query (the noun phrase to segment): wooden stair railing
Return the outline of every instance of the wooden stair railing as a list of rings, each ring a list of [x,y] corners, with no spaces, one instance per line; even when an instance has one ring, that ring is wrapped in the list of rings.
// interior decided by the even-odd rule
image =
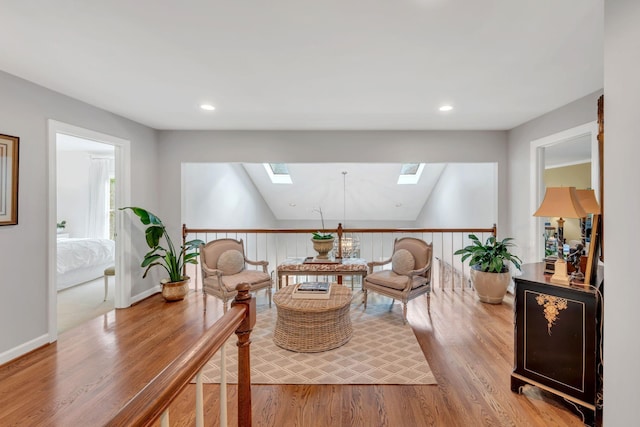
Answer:
[[[237,287],[238,293],[230,308],[197,342],[194,346],[186,350],[141,390],[113,417],[107,426],[150,426],[158,419],[166,419],[161,424],[168,425],[168,408],[170,404],[220,349],[231,335],[235,332],[238,338],[238,427],[250,427],[252,422],[251,411],[250,345],[250,334],[255,324],[256,316],[255,299],[249,294],[249,284],[239,284]],[[227,402],[220,402],[222,406]]]

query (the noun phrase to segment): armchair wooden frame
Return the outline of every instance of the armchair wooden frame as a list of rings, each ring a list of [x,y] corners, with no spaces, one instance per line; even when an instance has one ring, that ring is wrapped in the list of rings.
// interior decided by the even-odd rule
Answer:
[[[408,237],[394,239],[394,254],[401,249],[405,249],[412,253],[418,268],[410,271],[403,275],[387,270],[374,272],[374,268],[383,266],[392,263],[393,256],[383,261],[375,261],[367,263],[370,271],[363,281],[363,295],[364,309],[366,310],[369,290],[400,301],[403,303],[403,323],[407,322],[407,302],[421,295],[426,294],[428,311],[430,311],[431,271],[432,264],[433,246],[420,239]],[[406,283],[402,289],[386,285],[384,279],[390,275],[398,279],[406,276]]]
[[[273,281],[271,276],[268,272],[268,261],[256,261],[248,259],[245,254],[243,240],[226,238],[214,240],[200,247],[200,262],[202,274],[202,285],[205,313],[207,296],[209,294],[223,301],[223,312],[227,311],[227,302],[235,297],[237,293],[235,289],[238,283],[247,283],[250,287],[250,292],[266,289],[270,308],[272,299],[272,287]],[[236,250],[242,253],[245,264],[263,268],[251,270],[245,268],[237,274],[230,275],[217,268],[220,255],[227,250]]]

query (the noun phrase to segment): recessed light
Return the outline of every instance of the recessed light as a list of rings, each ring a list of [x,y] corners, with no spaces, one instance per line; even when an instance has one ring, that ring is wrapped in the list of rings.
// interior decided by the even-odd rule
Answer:
[[[289,206],[292,207],[296,207],[296,204],[294,203],[289,203]]]
[[[202,104],[201,103],[200,108],[207,111],[211,111],[215,110],[215,107],[213,105],[209,104]]]
[[[449,105],[443,105],[439,107],[439,111],[445,112],[453,110],[453,106]]]

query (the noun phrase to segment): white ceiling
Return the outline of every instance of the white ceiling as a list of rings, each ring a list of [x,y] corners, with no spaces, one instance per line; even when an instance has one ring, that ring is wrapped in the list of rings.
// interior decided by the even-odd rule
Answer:
[[[192,0],[28,1],[0,0],[3,35],[0,39],[0,70],[158,129],[509,129],[603,87],[603,0],[412,0],[238,1]],[[218,108],[213,112],[200,111],[199,104],[210,101]],[[441,113],[436,109],[444,102],[456,107],[451,113]]]
[[[56,141],[56,147],[57,151],[74,151],[89,152],[87,153],[114,157],[115,148],[112,145],[106,144],[69,135],[63,134],[57,134]]]
[[[568,140],[562,142],[545,148],[544,152],[545,158],[545,168],[552,168],[573,165],[583,163],[591,162],[592,155],[591,150],[591,139],[590,134],[586,136],[582,136]]]

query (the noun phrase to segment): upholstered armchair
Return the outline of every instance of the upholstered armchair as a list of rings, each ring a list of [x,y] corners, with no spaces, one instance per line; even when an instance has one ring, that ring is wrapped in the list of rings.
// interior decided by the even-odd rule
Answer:
[[[251,287],[250,292],[266,289],[269,301],[269,307],[271,307],[272,279],[267,270],[268,261],[251,261],[245,257],[243,240],[225,239],[219,239],[200,246],[200,260],[203,282],[204,311],[206,307],[207,294],[223,300],[223,311],[227,312],[227,302],[236,296],[236,286],[241,283],[248,283]],[[262,267],[261,269],[247,269],[247,265]]]
[[[366,311],[368,294],[369,290],[403,302],[403,324],[407,319],[407,302],[425,293],[427,297],[427,307],[430,311],[431,275],[432,257],[432,244],[428,244],[420,239],[409,237],[395,239],[392,257],[387,260],[367,263],[369,271],[363,282],[363,294],[364,307]],[[385,269],[374,272],[374,268],[382,266],[391,263],[391,269]]]

